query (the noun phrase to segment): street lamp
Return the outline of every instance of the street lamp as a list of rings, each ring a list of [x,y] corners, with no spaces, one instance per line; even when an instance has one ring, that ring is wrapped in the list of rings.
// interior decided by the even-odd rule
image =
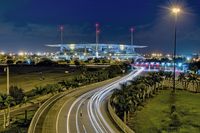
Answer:
[[[95,24],[96,30],[96,58],[98,58],[99,54],[98,56],[98,52],[99,38],[100,31],[99,27],[99,23],[97,23]]]
[[[130,29],[131,33],[131,45],[133,45],[134,38],[134,34],[135,30],[132,26]]]
[[[10,93],[9,91],[10,85],[9,72],[9,66],[10,65],[6,64],[1,65],[4,66],[4,70],[7,74],[6,73],[7,77],[7,89],[6,92],[8,96]]]
[[[64,26],[62,24],[60,27],[60,34],[61,44],[63,44],[63,38]]]
[[[175,82],[176,74],[176,47],[177,43],[176,45],[177,41],[177,23],[178,15],[181,11],[182,10],[178,7],[173,7],[171,10],[174,16],[175,16],[174,29],[174,47],[173,60],[174,64],[173,65],[173,92],[175,92],[175,86],[176,80]]]

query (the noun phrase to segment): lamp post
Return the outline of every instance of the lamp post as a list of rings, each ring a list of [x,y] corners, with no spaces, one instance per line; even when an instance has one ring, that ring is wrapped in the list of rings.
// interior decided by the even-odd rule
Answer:
[[[174,7],[173,9],[172,7],[172,12],[175,17],[174,28],[174,45],[173,60],[173,64],[174,62],[173,67],[173,92],[175,93],[176,88],[175,84],[176,86],[176,80],[175,82],[176,74],[176,54],[177,40],[177,23],[178,15],[181,11],[182,10],[178,7]]]
[[[5,66],[4,70],[7,74],[6,73],[7,77],[7,89],[6,92],[8,96],[10,94],[9,89],[10,85],[9,74],[9,65],[7,64],[2,66]]]
[[[64,26],[62,24],[60,27],[60,34],[61,44],[63,44],[63,36]]]
[[[131,45],[133,45],[134,38],[134,34],[135,30],[132,26],[130,29],[131,35]]]
[[[96,57],[97,59],[99,55],[98,52],[98,48],[99,40],[99,36],[100,32],[99,25],[98,23],[95,24],[96,30]]]

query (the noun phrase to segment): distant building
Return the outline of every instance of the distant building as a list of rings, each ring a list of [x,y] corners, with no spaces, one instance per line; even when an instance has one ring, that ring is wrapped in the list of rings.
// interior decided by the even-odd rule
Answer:
[[[139,59],[143,58],[141,55],[135,52],[135,49],[144,48],[147,46],[126,45],[124,44],[99,44],[93,43],[91,44],[63,44],[49,45],[46,46],[50,47],[55,47],[60,49],[60,50],[53,58],[56,60],[61,60],[61,59],[65,60],[69,60],[75,58],[77,58],[83,60],[90,58],[104,58],[121,59],[121,60],[128,59]]]

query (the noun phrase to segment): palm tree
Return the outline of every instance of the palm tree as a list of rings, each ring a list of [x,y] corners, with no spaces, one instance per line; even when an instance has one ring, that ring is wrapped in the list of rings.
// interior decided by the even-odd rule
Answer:
[[[14,97],[8,96],[7,97],[5,103],[6,106],[8,110],[7,121],[7,126],[11,125],[10,124],[10,106],[13,104],[15,104],[15,102],[13,98]]]
[[[164,73],[166,77],[166,80],[171,80],[173,76],[173,73],[171,72],[166,72]]]
[[[161,86],[162,90],[163,90],[165,79],[166,81],[166,76],[164,71],[159,71],[159,73],[158,73],[160,77],[161,82]]]
[[[33,91],[34,95],[43,95],[44,91],[44,88],[40,86],[39,87],[35,87],[37,88],[33,89],[32,93]]]
[[[152,77],[146,76],[144,82],[144,83],[147,87],[148,91],[147,89],[147,96],[149,99],[150,95],[153,96],[153,91],[154,81],[150,78]]]
[[[118,89],[116,89],[113,93],[111,97],[111,104],[115,112],[116,112],[116,105],[118,105],[119,101],[119,97],[118,97],[120,93],[120,90]]]
[[[159,84],[161,80],[160,75],[159,77],[158,73],[152,72],[153,73],[149,73],[149,78],[152,79],[153,83],[154,81],[154,88],[153,91],[154,89],[154,93],[155,95],[156,91],[158,91]]]
[[[172,86],[172,82],[171,82],[173,77],[173,73],[171,72],[165,72],[164,75],[165,73],[165,78],[169,83],[168,82],[169,86],[168,84],[169,88]],[[171,85],[171,86],[170,87],[170,85]]]
[[[129,96],[127,99],[127,103],[128,103],[127,107],[128,107],[127,120],[129,121],[130,116],[130,112],[134,111],[134,104],[132,100],[132,96]]]
[[[20,105],[21,107],[21,105],[25,105],[26,107],[27,103],[35,104],[29,100],[31,99],[27,99],[29,98],[26,96],[24,96],[22,101]],[[24,118],[25,122],[26,125],[27,123],[27,118],[28,110],[25,108]]]
[[[198,75],[194,74],[189,74],[188,78],[189,77],[188,81],[189,79],[189,82],[191,82],[193,87],[192,90],[192,91],[197,92],[199,85],[198,87],[199,83]],[[196,89],[195,87],[196,84]]]
[[[124,123],[126,123],[127,118],[127,114],[129,111],[129,106],[128,99],[129,101],[129,97],[128,93],[129,94],[127,90],[128,90],[128,86],[127,88],[126,84],[121,84],[121,89],[114,92],[112,98],[111,96],[112,101],[112,105],[116,106],[114,107],[118,115],[121,116],[122,119],[123,117]],[[123,116],[122,116],[122,112],[123,112]]]
[[[181,82],[183,89],[187,89],[187,84],[186,86],[187,80],[185,73],[180,73],[180,75],[178,77],[178,81]]]
[[[67,86],[67,85],[66,81],[63,80],[57,83],[61,85],[61,87],[68,89],[66,86]]]
[[[147,93],[147,89],[144,83],[141,83],[139,84],[135,87],[140,89],[139,90],[141,94],[141,99],[144,103]]]
[[[12,97],[8,95],[2,95],[1,94],[0,99],[1,108],[4,109],[4,128],[5,128],[10,125],[10,107],[12,104],[16,104],[15,103]]]
[[[1,95],[0,96],[0,109],[2,109],[0,110],[5,109],[5,98]],[[5,110],[4,111],[4,122],[3,127],[6,128],[6,114]]]

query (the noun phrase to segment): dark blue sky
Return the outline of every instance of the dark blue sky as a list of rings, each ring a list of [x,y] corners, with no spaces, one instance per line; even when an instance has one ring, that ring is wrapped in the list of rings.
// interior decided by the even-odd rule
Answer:
[[[200,52],[200,1],[196,0],[120,0],[44,0],[0,0],[0,50],[17,52],[22,50],[27,51],[42,51],[53,50],[43,46],[46,44],[54,44],[60,42],[58,28],[61,24],[65,26],[64,39],[65,43],[91,43],[95,42],[95,31],[94,24],[99,21],[101,28],[100,42],[105,43],[130,43],[129,27],[133,26],[136,28],[135,39],[135,45],[148,45],[147,49],[142,50],[142,52],[150,52],[155,51],[160,52],[171,53],[173,44],[173,17],[168,9],[173,3],[179,3],[182,7],[184,11],[179,18],[178,25],[178,49],[179,53],[183,53]]]

